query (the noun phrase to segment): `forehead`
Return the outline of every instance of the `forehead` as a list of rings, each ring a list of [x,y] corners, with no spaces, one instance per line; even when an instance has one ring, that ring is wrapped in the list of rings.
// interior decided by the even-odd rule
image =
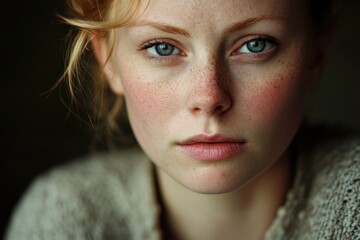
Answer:
[[[237,21],[252,18],[265,17],[286,19],[286,21],[297,20],[304,20],[308,15],[308,10],[305,0],[295,0],[293,1],[285,0],[210,0],[156,0],[150,0],[148,5],[146,1],[142,1],[141,14],[137,19],[142,20],[160,21],[161,22],[165,21],[168,23],[176,23],[180,21],[187,25],[194,26],[194,24],[199,25],[209,22],[221,23],[225,22],[230,24]]]

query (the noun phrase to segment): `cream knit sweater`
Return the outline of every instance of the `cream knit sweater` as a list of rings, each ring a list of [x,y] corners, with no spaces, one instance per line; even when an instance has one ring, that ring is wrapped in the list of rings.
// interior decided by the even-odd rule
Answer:
[[[157,203],[153,178],[152,166],[140,149],[135,148],[119,153],[96,154],[55,169],[37,178],[28,190],[15,210],[9,226],[5,240],[125,240],[129,239],[140,240],[162,239],[159,224],[160,207]],[[342,239],[360,240],[360,138],[336,136],[332,138],[326,138],[307,139],[302,142],[297,159],[297,167],[294,185],[288,194],[285,205],[278,210],[278,214],[272,225],[267,232],[266,239],[273,240],[319,240]]]

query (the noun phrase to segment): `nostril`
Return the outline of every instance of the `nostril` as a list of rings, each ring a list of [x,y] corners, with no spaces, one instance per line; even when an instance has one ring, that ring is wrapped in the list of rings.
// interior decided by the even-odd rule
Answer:
[[[230,100],[229,102],[220,102],[217,104],[209,105],[211,104],[205,105],[207,104],[195,106],[192,108],[192,112],[195,114],[199,114],[201,113],[207,115],[218,115],[222,114],[226,112],[230,109],[231,105],[231,104]]]
[[[228,99],[226,100],[225,100],[221,102],[214,108],[213,112],[216,113],[222,113],[226,112],[230,109],[232,104],[231,105],[231,101],[232,100]]]
[[[232,103],[232,99],[229,92],[223,89],[219,86],[214,86],[214,85],[209,88],[205,89],[207,90],[201,92],[197,91],[197,94],[191,94],[189,100],[189,106],[193,114],[199,114],[201,113],[207,115],[212,115],[216,114],[219,115],[223,113],[228,111],[231,107]]]
[[[195,107],[191,110],[195,113],[197,113],[202,111],[201,108],[197,107]]]
[[[218,105],[220,106],[216,106],[214,110],[215,113],[223,112],[224,108],[224,106],[222,105]]]

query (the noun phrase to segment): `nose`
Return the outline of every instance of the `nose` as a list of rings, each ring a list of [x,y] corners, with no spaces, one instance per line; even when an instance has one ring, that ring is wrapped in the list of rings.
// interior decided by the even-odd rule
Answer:
[[[213,115],[221,115],[226,112],[231,108],[232,104],[232,99],[230,93],[230,82],[225,71],[222,69],[220,64],[216,61],[207,61],[207,64],[201,64],[192,71],[191,79],[193,79],[192,84],[193,88],[190,94],[188,102],[188,107],[192,114],[200,115],[199,114],[210,116]]]

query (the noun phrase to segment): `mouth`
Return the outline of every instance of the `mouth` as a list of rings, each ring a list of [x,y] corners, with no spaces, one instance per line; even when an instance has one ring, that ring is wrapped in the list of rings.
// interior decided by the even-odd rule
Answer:
[[[190,138],[178,143],[177,144],[184,153],[193,158],[198,160],[209,161],[214,161],[225,160],[235,156],[244,152],[245,148],[246,141],[241,139],[241,140],[230,138],[225,136],[221,134],[212,135],[210,136],[201,134]]]

